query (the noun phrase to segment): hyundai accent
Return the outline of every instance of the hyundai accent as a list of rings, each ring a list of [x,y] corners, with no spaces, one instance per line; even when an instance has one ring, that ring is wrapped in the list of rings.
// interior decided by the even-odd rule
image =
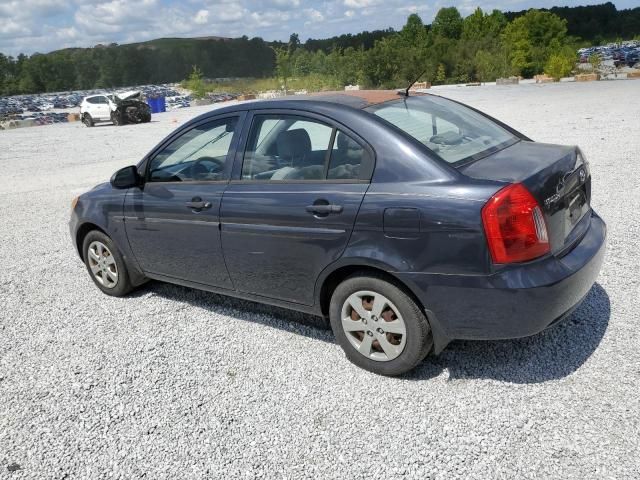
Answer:
[[[389,91],[351,91],[236,104],[205,113],[183,125],[158,144],[136,165],[121,169],[107,182],[74,199],[70,226],[73,243],[97,287],[107,295],[122,296],[151,279],[234,296],[328,317],[337,341],[354,364],[378,374],[397,375],[411,370],[431,352],[438,354],[452,339],[506,339],[533,335],[566,317],[589,292],[598,274],[605,250],[606,225],[591,207],[591,171],[579,147],[537,143],[504,124],[472,108],[438,96]]]

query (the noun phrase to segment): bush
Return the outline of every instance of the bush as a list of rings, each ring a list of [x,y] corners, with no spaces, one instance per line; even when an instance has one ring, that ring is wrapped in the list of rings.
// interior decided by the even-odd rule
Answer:
[[[568,76],[573,70],[575,63],[575,58],[566,54],[560,53],[553,53],[549,58],[545,66],[544,72],[557,81],[564,77]]]
[[[592,67],[592,72],[597,73],[601,66],[602,60],[601,61],[601,56],[598,54],[592,54],[589,58],[589,63],[590,63]]]
[[[188,89],[190,90],[193,97],[197,99],[205,97],[206,91],[205,83],[203,79],[203,75],[201,71],[198,67],[194,65],[192,69],[192,72],[187,80],[184,85]]]

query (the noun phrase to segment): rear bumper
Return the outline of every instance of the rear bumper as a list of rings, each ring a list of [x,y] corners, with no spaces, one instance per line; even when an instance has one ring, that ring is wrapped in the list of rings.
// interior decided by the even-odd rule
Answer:
[[[451,339],[507,339],[534,335],[563,318],[580,304],[593,285],[598,275],[604,257],[606,238],[606,225],[593,211],[587,232],[577,245],[567,254],[561,258],[550,257],[541,261],[511,267],[489,276],[434,275],[415,273],[397,273],[398,277],[411,287],[430,313],[435,336],[439,334],[446,338],[437,343],[446,344]]]

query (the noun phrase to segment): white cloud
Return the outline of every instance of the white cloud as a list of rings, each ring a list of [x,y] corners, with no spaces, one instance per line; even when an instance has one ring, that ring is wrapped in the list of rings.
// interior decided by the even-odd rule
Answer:
[[[300,0],[272,0],[270,1],[265,3],[278,7],[291,8],[296,8],[300,6]]]
[[[124,43],[171,36],[260,36],[267,40],[287,40],[292,32],[298,32],[302,41],[308,38],[325,38],[335,35],[392,27],[398,29],[404,24],[409,13],[415,12],[421,15],[425,23],[429,23],[440,6],[457,5],[463,15],[470,13],[477,6],[489,11],[494,8],[509,10],[519,10],[531,7],[549,7],[561,2],[557,0],[459,0],[447,3],[439,0],[429,6],[411,0],[0,0],[0,52],[12,55],[20,53],[44,52],[71,46],[88,47],[100,43]],[[637,6],[637,0],[615,0],[618,9]],[[567,4],[590,3],[602,3],[603,0],[561,0]]]
[[[197,24],[205,24],[208,22],[209,16],[209,11],[207,10],[202,9],[197,12],[194,18],[194,22]]]
[[[344,3],[345,6],[351,8],[365,8],[374,6],[379,4],[382,3],[382,0],[345,0]]]
[[[305,12],[309,17],[309,21],[314,22],[320,22],[324,21],[325,18],[323,14],[319,11],[313,8],[305,10]]]

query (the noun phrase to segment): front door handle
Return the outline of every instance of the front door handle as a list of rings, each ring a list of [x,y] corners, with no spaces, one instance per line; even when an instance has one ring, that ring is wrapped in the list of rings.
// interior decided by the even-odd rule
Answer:
[[[203,201],[200,197],[194,197],[191,201],[186,203],[186,206],[194,210],[198,210],[199,211],[204,209],[208,209],[212,207],[212,203],[207,201]]]
[[[310,213],[317,214],[323,214],[340,213],[343,211],[343,207],[341,205],[325,204],[319,204],[315,205],[310,205],[306,207],[306,211]]]

